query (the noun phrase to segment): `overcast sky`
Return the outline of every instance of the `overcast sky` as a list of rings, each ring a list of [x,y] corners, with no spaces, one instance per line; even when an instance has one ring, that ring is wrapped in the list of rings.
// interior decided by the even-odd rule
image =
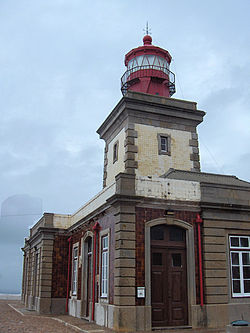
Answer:
[[[207,1],[193,0],[154,0],[101,0],[0,0],[0,205],[1,209],[0,224],[0,292],[19,292],[21,283],[22,255],[20,250],[24,236],[28,234],[28,226],[35,222],[43,212],[72,213],[100,190],[102,186],[103,144],[95,131],[121,98],[120,78],[125,70],[124,56],[129,50],[142,44],[143,30],[147,20],[151,28],[153,44],[168,50],[173,58],[171,69],[176,75],[176,93],[173,97],[198,102],[198,108],[207,112],[203,124],[199,126],[199,133],[202,171],[229,174],[250,181],[250,129],[250,60],[250,0],[212,0]]]

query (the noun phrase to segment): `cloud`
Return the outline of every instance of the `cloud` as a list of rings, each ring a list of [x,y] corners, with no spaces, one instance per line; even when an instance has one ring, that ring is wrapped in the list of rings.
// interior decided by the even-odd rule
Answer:
[[[135,2],[111,0],[107,1],[57,0],[11,0],[0,2],[0,69],[0,107],[1,111],[0,134],[0,202],[13,197],[12,205],[17,205],[20,215],[25,206],[12,196],[27,194],[32,198],[41,198],[44,212],[72,213],[102,189],[103,157],[103,146],[95,132],[121,97],[120,78],[125,71],[124,55],[133,48],[141,45],[145,23],[148,19],[152,31],[153,43],[169,50],[174,59],[172,69],[177,75],[177,93],[172,97],[197,101],[199,109],[203,109],[208,113],[199,128],[203,171],[232,173],[242,178],[249,179],[249,172],[246,165],[249,157],[249,78],[250,74],[249,61],[250,32],[248,15],[250,3],[245,0],[236,5],[232,0],[201,2],[195,0],[171,2],[159,0],[157,6],[151,1],[139,0]],[[4,228],[6,249],[18,251],[23,244],[23,237],[28,234],[28,226],[40,217],[2,217],[0,223]],[[18,260],[14,261],[19,273],[19,286],[22,258],[17,256]],[[10,262],[9,275],[14,276],[14,268]],[[31,211],[33,207],[30,202],[26,211]],[[8,272],[7,264],[2,269]],[[11,245],[7,248],[7,238]]]
[[[22,262],[23,258],[21,248],[24,244],[24,237],[29,236],[29,227],[42,215],[42,201],[40,198],[32,197],[26,194],[15,195],[8,198],[1,204],[0,227],[0,292],[15,293],[19,293],[21,286],[21,278]]]

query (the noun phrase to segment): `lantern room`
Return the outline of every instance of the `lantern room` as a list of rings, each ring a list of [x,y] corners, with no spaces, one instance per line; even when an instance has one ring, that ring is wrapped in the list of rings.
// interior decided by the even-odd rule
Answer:
[[[130,90],[140,92],[167,97],[171,97],[175,92],[175,75],[170,70],[171,57],[168,51],[156,46],[152,45],[152,39],[150,35],[145,35],[143,39],[143,46],[131,50],[125,57],[125,65],[127,69],[121,79],[121,89],[123,96]]]

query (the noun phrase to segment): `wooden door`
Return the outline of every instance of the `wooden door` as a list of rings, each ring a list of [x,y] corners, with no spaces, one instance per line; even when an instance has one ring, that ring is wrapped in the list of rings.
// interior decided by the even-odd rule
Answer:
[[[168,294],[167,304],[168,312],[168,326],[180,326],[187,325],[187,294],[186,263],[186,254],[184,249],[173,249],[169,248],[167,251],[167,272]]]
[[[175,227],[169,227],[162,225],[151,228],[151,294],[152,316],[152,327],[158,327],[181,326],[188,324],[187,301],[187,279],[185,234],[185,230]]]
[[[167,258],[166,248],[151,247],[151,264],[152,262],[151,269],[151,294],[152,316],[152,326],[154,327],[158,326],[159,327],[163,327],[167,326],[167,308],[166,304],[167,300],[167,292],[168,290],[166,280],[167,282],[167,268],[166,264]]]

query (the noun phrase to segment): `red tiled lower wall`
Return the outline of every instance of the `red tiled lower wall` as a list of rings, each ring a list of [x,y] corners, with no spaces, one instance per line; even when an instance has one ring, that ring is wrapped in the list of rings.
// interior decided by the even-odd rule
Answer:
[[[53,297],[66,297],[67,284],[68,264],[68,242],[67,240],[69,236],[65,237],[64,243],[62,243],[61,236],[57,236],[54,245],[53,277]],[[110,251],[109,274],[109,303],[113,305],[114,289],[114,269],[115,245],[114,224],[115,226],[114,217],[112,214],[106,214],[98,219],[98,223],[100,224],[101,230],[109,230],[110,236]],[[71,253],[72,255],[72,248],[75,243],[79,242],[79,249],[78,253],[81,254],[81,240],[84,236],[87,231],[93,231],[93,227],[96,222],[92,220],[84,224],[77,230],[71,235]],[[78,269],[78,286],[77,299],[81,300],[82,290],[82,265]],[[99,247],[97,247],[97,251],[96,255],[97,259],[96,274],[99,274],[99,257]],[[98,296],[99,288],[98,284],[96,284],[96,301],[98,300]],[[70,265],[71,266],[72,261],[72,257],[71,255]],[[72,273],[70,268],[70,281]],[[62,251],[65,251],[64,255],[62,256]],[[71,280],[69,284],[71,286]]]
[[[52,298],[66,298],[67,288],[67,274],[68,268],[67,264],[68,260],[68,245],[67,238],[69,237],[65,236],[64,236],[59,235],[55,236],[53,252],[53,256],[52,279]]]
[[[159,209],[145,208],[137,207],[136,210],[136,286],[145,286],[145,227],[145,223],[152,220],[159,218],[165,217],[165,209]],[[196,217],[196,212],[184,211],[176,211],[173,218],[185,221],[193,225]],[[197,235],[196,228],[194,228],[195,248],[195,264],[196,287],[197,303],[199,303],[200,296],[199,293],[198,258],[197,245]],[[137,305],[145,305],[145,299],[137,299]]]

